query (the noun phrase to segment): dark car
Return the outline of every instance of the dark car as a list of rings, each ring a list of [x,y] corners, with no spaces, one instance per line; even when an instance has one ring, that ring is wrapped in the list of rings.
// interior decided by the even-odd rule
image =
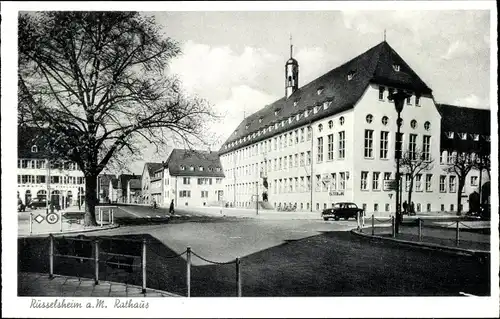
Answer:
[[[353,218],[357,219],[358,212],[363,213],[363,209],[357,207],[356,203],[346,202],[340,202],[335,204],[334,204],[333,208],[328,208],[322,211],[322,216],[325,221],[331,218],[338,221],[341,217],[348,221],[349,218]]]
[[[18,212],[25,212],[25,208],[26,208],[25,204],[23,204],[22,200],[18,198],[18,203],[17,208],[18,206]]]
[[[41,208],[45,208],[47,205],[47,203],[45,199],[37,198],[35,198],[31,200],[31,201],[28,205],[29,208],[34,209]]]

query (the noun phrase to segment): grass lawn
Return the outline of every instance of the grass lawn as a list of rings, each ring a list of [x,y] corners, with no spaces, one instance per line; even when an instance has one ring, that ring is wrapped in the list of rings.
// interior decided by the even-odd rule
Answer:
[[[457,296],[461,292],[479,295],[490,295],[490,273],[489,260],[481,261],[473,257],[458,256],[441,252],[408,247],[385,241],[374,241],[356,236],[348,232],[328,232],[320,235],[286,243],[244,257],[241,262],[243,283],[243,296],[446,296]],[[145,235],[149,241],[147,253],[147,287],[164,290],[183,295],[186,295],[186,260],[181,257],[170,258],[174,252],[151,236]],[[191,296],[236,296],[235,264],[226,265],[192,266]],[[19,270],[24,271],[48,272],[48,239],[29,238],[19,240]],[[103,263],[100,267],[100,279],[105,280],[126,282],[141,285],[140,267],[132,270],[105,267]],[[64,261],[60,258],[55,263],[55,273],[92,277],[94,272],[93,261],[81,263],[71,258]],[[122,242],[115,242],[114,251],[139,255],[140,249],[139,245]],[[138,257],[132,264],[138,265]],[[203,252],[195,252],[203,256]]]

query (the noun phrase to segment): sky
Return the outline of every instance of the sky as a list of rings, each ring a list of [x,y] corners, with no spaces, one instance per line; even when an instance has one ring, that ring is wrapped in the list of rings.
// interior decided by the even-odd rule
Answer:
[[[284,65],[290,54],[290,35],[292,39],[295,59],[299,62],[299,87],[311,81],[383,41],[385,29],[387,42],[396,50],[433,91],[436,102],[481,108],[489,108],[490,86],[490,20],[489,11],[476,10],[436,11],[294,11],[194,12],[142,12],[146,15],[153,15],[157,23],[161,25],[165,35],[179,42],[183,54],[170,61],[169,72],[181,78],[185,90],[209,101],[217,114],[224,116],[211,130],[219,136],[219,140],[212,144],[211,150],[217,150],[245,116],[250,114],[282,97],[284,93]],[[166,156],[148,148],[143,155],[146,161],[166,160]],[[131,171],[141,173],[143,161],[132,164]]]

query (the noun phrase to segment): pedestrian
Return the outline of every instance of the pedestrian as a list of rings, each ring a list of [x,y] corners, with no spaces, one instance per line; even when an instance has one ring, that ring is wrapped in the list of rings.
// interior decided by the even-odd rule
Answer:
[[[415,206],[413,201],[412,200],[410,207],[410,213],[411,215],[415,215]]]
[[[174,200],[172,199],[170,206],[170,207],[169,211],[171,215],[174,215]]]
[[[403,204],[403,214],[406,214],[408,209],[408,204],[406,200],[405,200]]]

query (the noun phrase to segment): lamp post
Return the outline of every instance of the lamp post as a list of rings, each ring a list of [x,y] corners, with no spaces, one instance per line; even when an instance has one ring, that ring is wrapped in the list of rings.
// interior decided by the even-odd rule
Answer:
[[[412,95],[399,90],[395,93],[389,94],[388,99],[394,102],[395,107],[397,114],[397,122],[396,147],[395,151],[396,165],[396,207],[395,230],[396,235],[399,231],[399,225],[401,221],[401,214],[400,203],[401,199],[400,186],[400,161],[402,150],[402,139],[400,135],[400,129],[402,124],[401,113],[403,109],[405,100]]]

